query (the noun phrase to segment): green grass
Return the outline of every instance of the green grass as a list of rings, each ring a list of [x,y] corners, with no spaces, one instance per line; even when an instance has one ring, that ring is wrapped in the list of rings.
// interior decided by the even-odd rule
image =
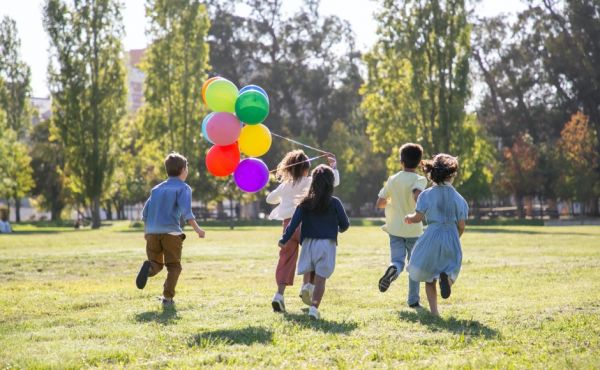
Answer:
[[[205,241],[189,237],[183,248],[183,269],[178,288],[177,309],[164,311],[154,297],[160,295],[165,272],[150,280],[144,291],[136,290],[134,280],[145,253],[142,233],[130,231],[128,223],[117,223],[99,231],[17,226],[17,234],[0,236],[0,368],[78,368],[82,367],[183,368],[216,367],[286,368],[385,368],[600,368],[600,227],[483,226],[468,228],[463,238],[464,265],[450,300],[440,300],[441,319],[430,316],[427,312],[409,309],[405,303],[407,283],[404,273],[384,295],[377,290],[377,282],[389,259],[387,236],[377,227],[354,227],[340,237],[337,269],[328,284],[321,310],[323,321],[310,322],[297,295],[300,281],[287,292],[288,315],[271,313],[270,300],[274,291],[274,271],[278,250],[276,243],[280,230],[276,227],[209,228]]]

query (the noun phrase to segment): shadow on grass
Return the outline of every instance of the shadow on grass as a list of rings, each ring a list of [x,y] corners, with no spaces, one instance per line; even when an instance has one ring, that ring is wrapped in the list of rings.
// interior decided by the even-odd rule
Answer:
[[[345,334],[351,332],[359,326],[354,322],[350,322],[344,321],[340,322],[321,319],[322,320],[315,320],[311,319],[305,314],[300,314],[284,313],[283,315],[284,319],[288,321],[293,322],[305,328],[308,328],[313,330],[320,331],[327,333],[340,334]]]
[[[447,331],[456,334],[462,334],[470,336],[477,336],[484,337],[487,339],[493,339],[499,337],[499,332],[498,331],[483,324],[475,320],[460,320],[453,317],[445,318],[436,317],[428,311],[420,310],[416,312],[399,311],[399,316],[401,320],[417,323],[426,326],[434,331],[441,330]]]
[[[273,337],[273,333],[270,331],[261,327],[249,326],[248,327],[239,329],[218,330],[206,332],[194,335],[189,341],[188,344],[190,347],[197,346],[202,348],[220,344],[229,345],[241,344],[242,345],[251,345],[255,343],[264,343],[262,344],[272,343]]]
[[[176,308],[172,307],[166,307],[161,311],[149,311],[137,314],[135,320],[141,323],[151,322],[155,322],[164,325],[168,325],[173,324],[181,318],[177,314]]]

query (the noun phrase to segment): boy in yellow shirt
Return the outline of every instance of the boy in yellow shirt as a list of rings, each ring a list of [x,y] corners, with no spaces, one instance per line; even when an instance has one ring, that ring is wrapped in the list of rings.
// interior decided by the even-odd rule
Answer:
[[[379,290],[383,292],[387,291],[390,285],[404,269],[405,265],[410,259],[412,250],[418,238],[423,232],[423,226],[421,222],[413,224],[404,224],[404,217],[414,212],[418,195],[427,187],[427,179],[423,176],[417,174],[416,170],[421,162],[423,150],[419,144],[407,143],[400,148],[400,159],[403,170],[389,177],[385,185],[379,193],[376,208],[385,208],[386,223],[382,228],[390,235],[391,263],[379,281]],[[408,305],[413,308],[419,308],[419,283],[409,279]]]

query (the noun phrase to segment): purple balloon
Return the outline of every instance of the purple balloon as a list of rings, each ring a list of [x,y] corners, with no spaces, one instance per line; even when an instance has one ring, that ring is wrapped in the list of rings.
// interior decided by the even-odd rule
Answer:
[[[246,158],[240,162],[234,173],[234,180],[237,185],[242,191],[250,193],[256,192],[264,188],[267,184],[269,180],[269,171],[267,166],[262,160],[254,158]]]

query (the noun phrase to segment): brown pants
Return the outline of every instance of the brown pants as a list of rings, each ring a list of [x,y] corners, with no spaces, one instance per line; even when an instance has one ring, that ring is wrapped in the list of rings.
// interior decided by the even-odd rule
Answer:
[[[299,249],[300,237],[300,225],[295,231],[290,240],[281,249],[280,247],[278,264],[276,268],[276,281],[278,285],[292,286],[293,285]],[[291,219],[285,219],[283,222],[283,230],[285,230]]]
[[[175,296],[175,288],[177,284],[178,278],[182,270],[181,264],[182,246],[185,235],[155,234],[146,234],[146,252],[151,265],[149,276],[153,276],[160,272],[165,265],[167,269],[167,276],[164,284],[163,297],[170,299]]]

